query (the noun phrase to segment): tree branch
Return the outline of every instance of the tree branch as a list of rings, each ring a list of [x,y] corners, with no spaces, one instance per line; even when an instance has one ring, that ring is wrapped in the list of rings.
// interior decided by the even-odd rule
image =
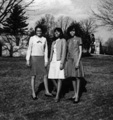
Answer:
[[[101,0],[101,1],[98,7],[98,11],[96,14],[96,12],[92,10],[92,13],[96,20],[100,21],[99,27],[100,26],[107,26],[111,31],[113,28],[113,1],[111,0],[107,0],[103,1]]]

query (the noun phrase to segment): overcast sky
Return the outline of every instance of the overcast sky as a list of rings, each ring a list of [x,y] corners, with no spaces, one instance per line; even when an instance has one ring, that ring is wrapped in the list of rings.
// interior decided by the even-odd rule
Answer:
[[[56,17],[63,15],[65,16],[69,16],[78,21],[81,20],[82,20],[91,16],[90,11],[91,13],[91,9],[96,10],[97,10],[97,5],[99,4],[99,0],[35,0],[33,4],[29,6],[27,13],[28,16],[29,14],[29,25],[30,27],[34,27],[35,23],[40,17],[45,15],[46,14],[51,14],[55,16]],[[100,28],[98,32],[96,34],[95,32],[95,37],[99,37],[98,36],[102,37],[104,41],[108,39],[111,35],[111,32],[108,32],[106,28]],[[31,0],[25,0],[25,2],[29,2]]]

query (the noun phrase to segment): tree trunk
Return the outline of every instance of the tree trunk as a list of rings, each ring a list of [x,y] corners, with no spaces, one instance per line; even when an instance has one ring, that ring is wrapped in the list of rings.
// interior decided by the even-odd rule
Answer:
[[[2,55],[2,44],[0,42],[0,58]]]
[[[19,46],[20,38],[18,37],[16,37],[16,46]]]
[[[13,58],[13,47],[12,45],[9,52],[11,58],[12,56]]]

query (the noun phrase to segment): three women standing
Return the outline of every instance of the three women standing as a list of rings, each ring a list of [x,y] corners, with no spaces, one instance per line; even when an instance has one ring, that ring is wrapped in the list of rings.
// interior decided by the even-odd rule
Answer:
[[[70,37],[70,40],[69,38],[66,45],[66,41],[63,37],[63,33],[61,29],[62,28],[55,28],[54,31],[54,36],[55,40],[53,42],[51,47],[50,62],[49,69],[48,78],[52,80],[57,90],[56,96],[55,98],[55,102],[58,102],[60,98],[60,94],[61,90],[62,82],[65,78],[71,77],[72,79],[73,86],[74,90],[74,94],[72,98],[70,99],[75,103],[77,103],[79,100],[80,79],[80,77],[84,77],[83,67],[81,62],[82,48],[82,42],[81,38],[76,36],[76,29],[74,26],[70,26],[67,31]],[[49,96],[53,96],[52,95],[49,91],[48,87],[47,74],[46,67],[48,63],[48,50],[46,38],[42,36],[42,30],[44,30],[40,27],[38,25],[35,29],[36,35],[30,38],[27,54],[26,58],[28,67],[31,63],[31,68],[32,74],[31,81],[32,93],[33,99],[36,99],[35,88],[34,88],[35,83],[36,75],[39,75],[44,76],[44,82],[45,90],[45,94]],[[66,60],[67,57],[67,62]],[[64,70],[65,67],[65,72]]]

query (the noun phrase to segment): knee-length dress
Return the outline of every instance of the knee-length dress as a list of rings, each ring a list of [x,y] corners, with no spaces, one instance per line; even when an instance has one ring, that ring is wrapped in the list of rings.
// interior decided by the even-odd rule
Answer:
[[[83,65],[82,64],[81,59],[79,63],[79,68],[77,69],[75,68],[79,55],[80,51],[79,50],[79,46],[82,45],[82,41],[81,38],[77,37],[76,37],[69,39],[67,42],[67,60],[65,66],[65,76],[68,77],[84,77]]]
[[[49,79],[65,79],[65,76],[64,76],[64,69],[63,70],[60,70],[60,63],[62,62],[60,60],[58,62],[56,56],[58,54],[56,53],[56,43],[54,44],[54,52],[53,53],[52,61],[50,62],[49,73],[48,73],[48,77]],[[57,41],[56,41],[57,42]]]

